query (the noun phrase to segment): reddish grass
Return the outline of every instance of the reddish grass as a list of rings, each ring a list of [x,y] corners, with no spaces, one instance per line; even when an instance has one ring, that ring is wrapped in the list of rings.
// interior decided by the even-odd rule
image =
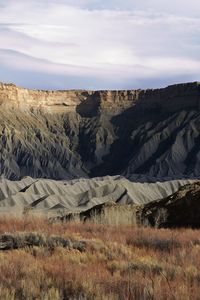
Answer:
[[[91,224],[65,223],[49,224],[48,219],[26,217],[22,219],[14,218],[0,218],[0,233],[14,233],[23,231],[30,232],[36,232],[51,235],[55,234],[73,239],[84,239],[92,241],[85,252],[64,249],[60,247],[55,248],[53,252],[43,247],[36,247],[4,252],[0,252],[0,299],[4,300],[11,299],[47,299],[51,300],[62,299],[140,299],[145,300],[178,299],[199,299],[200,291],[200,230],[183,229],[177,230],[142,228],[127,226],[115,227]]]

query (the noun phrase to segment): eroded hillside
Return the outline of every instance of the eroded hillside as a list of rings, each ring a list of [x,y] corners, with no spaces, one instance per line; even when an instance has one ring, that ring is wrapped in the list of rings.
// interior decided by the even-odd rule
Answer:
[[[37,91],[22,89],[12,85],[0,84],[0,161],[0,173],[11,179],[18,179],[28,175],[36,178],[69,179],[77,177],[86,177],[122,174],[131,179],[137,174],[143,174],[156,177],[173,176],[179,177],[188,176],[198,176],[200,172],[199,156],[200,134],[200,87],[199,83],[188,83],[155,90],[109,91]]]

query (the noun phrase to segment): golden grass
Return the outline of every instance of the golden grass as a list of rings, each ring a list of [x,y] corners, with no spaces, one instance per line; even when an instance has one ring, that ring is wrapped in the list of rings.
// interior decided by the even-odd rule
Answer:
[[[47,236],[55,235],[74,240],[89,240],[85,253],[74,249],[69,250],[58,246],[51,251],[46,247],[29,247],[22,249],[0,252],[0,299],[4,300],[17,299],[46,299],[50,300],[65,299],[105,299],[109,300],[120,299],[131,299],[154,300],[167,299],[178,300],[199,299],[200,291],[200,230],[183,229],[177,230],[142,228],[127,226],[110,226],[76,223],[64,223],[50,224],[46,218],[26,217],[22,219],[0,217],[0,234],[26,232],[36,232]]]

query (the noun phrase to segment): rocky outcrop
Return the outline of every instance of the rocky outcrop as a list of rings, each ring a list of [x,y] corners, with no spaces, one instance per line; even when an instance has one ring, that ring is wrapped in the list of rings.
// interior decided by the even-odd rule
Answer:
[[[200,228],[200,181],[195,183],[186,185],[182,187],[176,192],[170,196],[163,199],[151,202],[145,205],[140,214],[140,219],[142,224],[153,226],[160,228],[163,227],[167,228],[176,227],[185,227]]]
[[[10,84],[0,84],[0,173],[11,179],[18,179],[28,175],[37,178],[42,177],[56,179],[68,179],[78,177],[88,177],[121,174],[133,180],[138,173],[150,177],[178,177],[199,176],[200,172],[200,114],[199,105],[200,97],[199,82],[171,86],[163,89],[151,90],[111,91],[42,91],[22,89]]]

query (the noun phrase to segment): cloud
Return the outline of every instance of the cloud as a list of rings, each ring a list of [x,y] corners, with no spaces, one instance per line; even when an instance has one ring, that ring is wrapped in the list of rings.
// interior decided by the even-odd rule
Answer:
[[[199,1],[191,0],[189,4],[183,0],[180,7],[180,1],[176,0],[163,3],[157,0],[137,1],[117,1],[63,0],[32,0],[28,1],[22,0],[15,1],[11,0],[0,1],[0,37],[1,41],[0,50],[0,64],[6,73],[5,80],[2,71],[0,80],[7,81],[9,74],[13,81],[17,82],[19,76],[13,77],[12,71],[20,73],[20,84],[37,88],[41,84],[35,76],[22,79],[25,73],[33,74],[40,73],[46,76],[44,88],[61,88],[60,84],[52,84],[52,78],[65,78],[70,78],[74,80],[60,80],[65,83],[62,88],[130,88],[149,87],[153,84],[163,85],[184,79],[188,81],[197,80],[200,74],[200,20],[196,15],[196,8],[200,8]],[[192,11],[189,7],[194,6]]]

